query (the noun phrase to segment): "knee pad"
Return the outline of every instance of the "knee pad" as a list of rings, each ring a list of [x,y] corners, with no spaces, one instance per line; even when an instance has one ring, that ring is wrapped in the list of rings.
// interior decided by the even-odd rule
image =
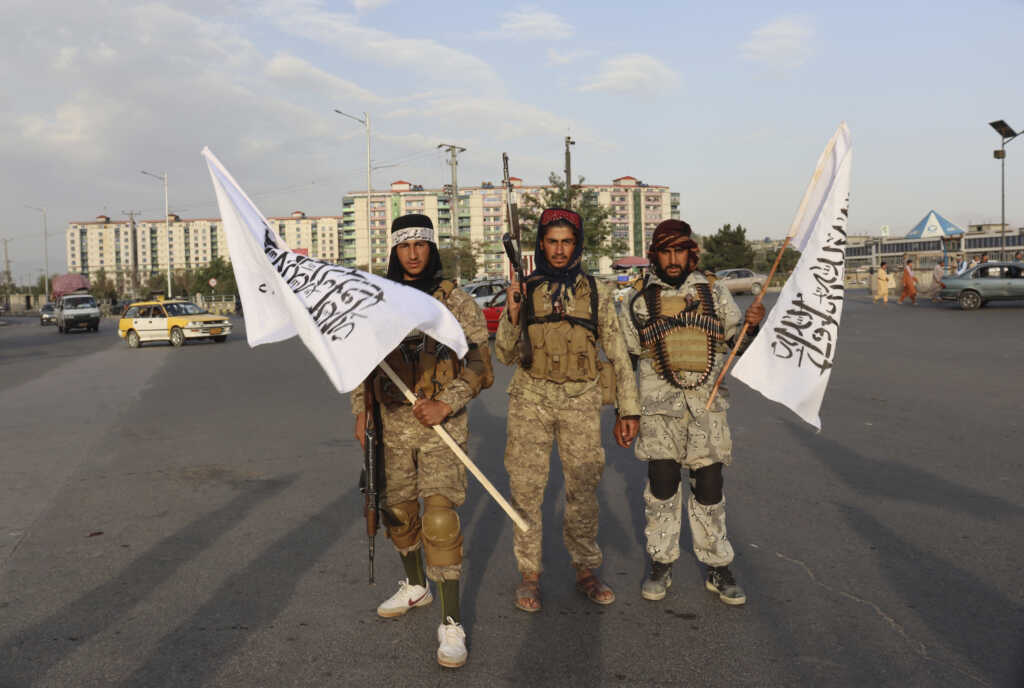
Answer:
[[[713,505],[722,501],[724,480],[722,473],[723,463],[717,462],[708,466],[689,472],[691,490],[698,503],[707,506]]]
[[[676,494],[681,478],[681,470],[679,464],[674,460],[668,459],[648,460],[648,474],[651,492],[656,499],[665,500],[672,498]]]
[[[413,500],[392,505],[386,507],[388,535],[399,550],[408,550],[415,547],[419,543],[421,526],[419,512],[419,505],[418,501]]]
[[[458,516],[451,501],[440,495],[430,495],[424,498],[424,510],[422,526],[424,548],[428,566],[449,566],[461,563],[463,539]]]

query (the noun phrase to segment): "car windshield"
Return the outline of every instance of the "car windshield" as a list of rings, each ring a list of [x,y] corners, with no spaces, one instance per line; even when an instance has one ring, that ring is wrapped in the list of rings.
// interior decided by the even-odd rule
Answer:
[[[80,297],[65,299],[64,303],[66,309],[89,308],[96,308],[96,301],[90,296],[88,297]]]
[[[191,315],[206,314],[206,311],[191,303],[165,303],[164,306],[169,316],[176,316]]]
[[[41,310],[44,312],[52,312],[54,309],[53,305],[49,304],[47,304],[43,306]]]

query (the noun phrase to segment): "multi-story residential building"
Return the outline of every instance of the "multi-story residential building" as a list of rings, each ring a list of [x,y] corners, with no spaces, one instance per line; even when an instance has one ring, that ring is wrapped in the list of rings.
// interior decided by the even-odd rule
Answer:
[[[183,219],[173,214],[165,220],[113,221],[106,215],[98,216],[94,221],[70,223],[66,231],[67,271],[85,275],[94,280],[100,269],[122,289],[129,289],[139,285],[153,275],[166,273],[169,264],[173,272],[187,271],[207,265],[215,256],[228,259],[227,246],[222,224],[218,218]]]
[[[379,273],[384,269],[389,251],[389,226],[395,217],[415,212],[429,216],[437,229],[440,246],[448,245],[453,238],[449,188],[428,189],[404,180],[392,182],[388,191],[373,191],[368,219],[366,192],[351,192],[343,197],[342,228],[346,244],[345,264],[362,267],[367,265],[372,253],[373,269]],[[679,194],[671,192],[668,186],[648,185],[629,175],[604,185],[582,185],[574,188],[597,193],[599,203],[611,211],[612,236],[626,241],[631,253],[643,256],[656,224],[666,218],[679,218]],[[509,268],[500,240],[506,229],[505,211],[506,193],[503,186],[483,181],[480,186],[458,187],[456,234],[468,238],[481,249],[480,276],[507,276]],[[512,176],[511,181],[519,194],[538,194],[550,186],[524,185],[521,179]],[[611,259],[604,259],[600,266],[602,272],[610,271]],[[367,242],[367,219],[371,233]]]
[[[269,217],[268,220],[288,247],[301,253],[333,263],[342,263],[346,257],[354,258],[354,252],[348,251],[351,255],[347,257],[345,239],[341,226],[341,216],[308,216],[302,211],[298,210],[285,217]]]

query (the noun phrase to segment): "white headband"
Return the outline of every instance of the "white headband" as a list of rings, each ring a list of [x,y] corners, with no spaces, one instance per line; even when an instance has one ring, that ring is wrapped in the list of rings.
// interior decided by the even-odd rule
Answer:
[[[423,240],[432,243],[436,243],[434,237],[434,230],[430,227],[423,226],[421,227],[407,227],[394,231],[391,236],[392,246],[407,241]]]

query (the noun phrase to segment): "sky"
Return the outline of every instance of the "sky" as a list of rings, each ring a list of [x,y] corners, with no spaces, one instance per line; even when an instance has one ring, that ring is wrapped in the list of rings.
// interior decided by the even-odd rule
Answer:
[[[339,214],[343,194],[365,188],[365,128],[333,111],[371,114],[375,189],[400,179],[437,188],[451,179],[440,143],[460,145],[459,185],[501,180],[501,152],[510,154],[512,173],[531,185],[564,168],[563,137],[573,136],[573,172],[596,184],[627,175],[680,192],[682,216],[701,234],[725,224],[743,224],[751,238],[784,236],[820,153],[840,121],[848,122],[854,145],[849,231],[876,235],[885,224],[894,236],[907,232],[932,208],[958,224],[1000,221],[1000,168],[992,153],[1001,140],[987,123],[1001,118],[1024,130],[1024,84],[1018,46],[1024,23],[1024,2],[645,2],[473,3],[382,0],[187,0],[174,2],[3,0],[0,52],[0,238],[7,238],[13,276],[20,283],[36,280],[43,267],[42,214],[28,205],[47,209],[50,272],[65,271],[64,231],[69,223],[138,210],[145,219],[163,216],[163,184],[139,171],[168,175],[171,212],[187,217],[216,217],[215,195],[199,151],[208,145],[268,217],[302,210],[311,215]],[[1006,216],[1011,228],[1024,225],[1024,143],[1006,148]]]

